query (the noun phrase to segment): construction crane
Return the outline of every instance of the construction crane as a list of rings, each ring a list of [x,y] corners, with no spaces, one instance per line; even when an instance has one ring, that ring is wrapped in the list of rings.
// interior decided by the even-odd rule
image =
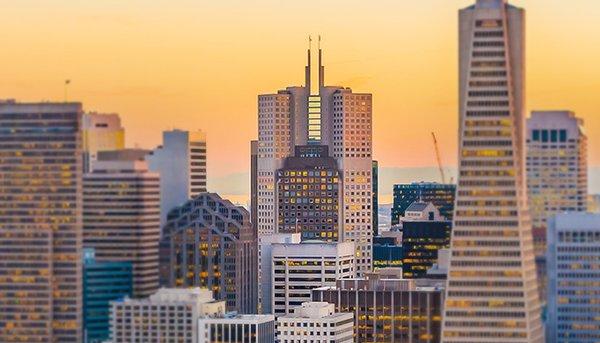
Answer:
[[[446,182],[445,174],[443,168],[442,164],[437,140],[434,132],[431,132],[432,136],[436,154],[437,162],[439,169],[441,177],[442,183],[445,184]]]

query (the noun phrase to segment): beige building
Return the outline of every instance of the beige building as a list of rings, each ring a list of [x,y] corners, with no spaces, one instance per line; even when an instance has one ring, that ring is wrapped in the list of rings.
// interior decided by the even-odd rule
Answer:
[[[351,89],[337,86],[325,86],[324,79],[325,68],[322,64],[322,51],[318,48],[318,55],[309,49],[308,54],[308,64],[305,69],[306,80],[304,86],[290,87],[273,94],[258,95],[258,139],[256,169],[256,198],[254,211],[257,215],[257,229],[259,236],[276,233],[279,220],[286,220],[278,216],[279,206],[277,202],[276,171],[282,169],[285,159],[294,155],[295,146],[325,145],[337,164],[336,168],[340,171],[342,188],[340,194],[339,232],[337,235],[341,241],[351,241],[355,243],[357,270],[361,274],[371,270],[372,240],[372,94],[354,93]]]
[[[198,288],[179,289],[167,288],[161,288],[156,293],[145,299],[126,299],[112,303],[111,318],[111,335],[113,343],[129,343],[133,342],[154,343],[198,343],[198,322],[199,318],[221,316],[225,315],[225,301],[214,301],[211,290]]]
[[[82,168],[81,125],[82,107],[80,103],[18,103],[10,100],[0,102],[0,179],[2,183],[0,190],[0,342],[11,342],[78,343],[82,341],[82,274],[81,255],[82,217],[81,178]]]
[[[158,288],[160,217],[160,178],[157,173],[149,172],[145,161],[134,158],[143,156],[143,151],[139,152],[125,150],[120,153],[116,152],[100,153],[100,159],[92,164],[92,172],[84,175],[83,182],[84,218],[83,242],[86,248],[95,248],[96,260],[100,262],[119,261],[132,263],[133,271],[133,297],[145,297],[154,293]]]
[[[504,0],[478,0],[475,4],[460,11],[460,74],[459,173],[451,248],[451,253],[442,332],[442,342],[519,342],[540,343],[545,340],[541,321],[531,227],[527,198],[525,159],[525,11],[509,4]]]
[[[305,302],[295,308],[293,313],[277,318],[277,336],[280,343],[303,343],[307,342],[316,343],[350,343],[354,342],[354,317],[353,313],[339,313],[335,312],[335,305],[324,302]]]
[[[97,160],[97,155],[99,151],[108,151],[125,149],[125,131],[121,124],[121,120],[118,114],[104,114],[92,112],[84,114],[82,120],[82,129],[84,160],[84,172],[89,172],[93,161]]]

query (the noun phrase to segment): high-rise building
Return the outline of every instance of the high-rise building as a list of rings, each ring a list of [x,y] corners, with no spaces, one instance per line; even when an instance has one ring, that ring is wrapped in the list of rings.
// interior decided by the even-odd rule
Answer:
[[[371,270],[372,227],[372,94],[354,93],[349,88],[325,86],[321,48],[316,56],[310,48],[308,54],[308,64],[305,70],[306,82],[304,87],[289,87],[274,94],[260,95],[258,99],[258,118],[257,205],[257,220],[259,236],[273,234],[278,230],[276,172],[283,167],[285,159],[293,154],[296,146],[317,145],[328,146],[329,153],[336,160],[338,170],[342,173],[341,208],[342,241],[346,240],[355,242],[357,261],[357,270],[361,273]]]
[[[418,202],[414,202],[405,211],[406,215],[402,223],[402,250],[403,254],[402,261],[403,277],[408,279],[413,278],[428,278],[427,272],[433,265],[437,263],[439,249],[450,249],[450,243],[452,226],[452,222],[443,219],[437,209],[432,203]]]
[[[177,289],[162,288],[148,298],[140,299],[134,299],[126,298],[122,300],[112,302],[111,317],[111,337],[113,343],[129,343],[133,342],[156,343],[170,342],[187,343],[198,343],[198,324],[200,318],[207,317],[223,316],[225,312],[225,301],[215,301],[210,290],[197,288]]]
[[[300,306],[295,308],[293,313],[283,316],[277,318],[277,337],[280,342],[295,343],[314,342],[331,343],[335,342],[340,343],[350,343],[354,342],[354,318],[353,313],[339,313],[335,311],[335,305],[324,302],[304,302]]]
[[[600,214],[582,213],[562,213],[548,219],[548,250],[547,254],[548,288],[548,316],[546,324],[548,342],[559,343],[575,342],[582,343],[598,342],[600,338],[600,308],[598,304],[600,297],[600,234]]]
[[[294,156],[287,157],[282,168],[276,171],[275,181],[277,189],[276,197],[277,201],[276,211],[278,222],[277,233],[300,233],[302,240],[338,241],[341,233],[340,221],[341,213],[340,207],[342,190],[341,172],[338,170],[336,160],[328,155],[328,146],[319,145],[296,146]]]
[[[443,329],[443,342],[544,342],[544,334],[542,325],[534,259],[531,225],[528,209],[525,167],[525,115],[524,111],[525,49],[525,11],[509,4],[504,0],[478,0],[475,4],[460,11],[459,20],[460,62],[459,85],[460,103],[459,146],[459,173],[451,248],[451,252]]]
[[[378,161],[372,161],[372,207],[373,215],[372,213],[373,222],[372,226],[373,230],[373,237],[379,236],[379,213],[378,186],[378,182],[379,168]]]
[[[251,167],[250,178],[250,207],[251,221],[253,230],[258,238],[258,207],[257,209],[258,201],[258,141],[254,140],[251,143],[251,159],[250,163]]]
[[[223,316],[211,317],[204,317],[200,319],[198,324],[199,334],[198,332],[199,343],[212,343],[216,342],[225,343],[275,343],[275,319],[273,315],[242,315],[235,313],[228,313]]]
[[[418,182],[420,183],[400,184],[394,185],[393,194],[392,221],[391,225],[398,225],[405,215],[406,210],[413,202],[431,202],[438,208],[442,216],[451,221],[453,217],[456,185],[452,184],[443,184],[424,182]]]
[[[206,135],[201,131],[191,131],[174,130],[163,132],[163,144],[155,149],[146,157],[150,170],[160,174],[161,182],[161,228],[165,225],[169,211],[202,193],[207,191],[207,157]]]
[[[128,262],[99,262],[95,260],[95,253],[94,249],[83,249],[83,320],[84,342],[89,343],[99,343],[107,341],[110,336],[110,316],[111,306],[109,302],[132,296],[133,288],[132,263]]]
[[[272,256],[274,244],[299,244],[301,241],[300,233],[294,233],[292,234],[276,234],[259,237],[259,251],[261,257],[258,272],[258,277],[259,285],[258,289],[259,309],[259,313],[266,314],[273,314],[272,305]]]
[[[565,111],[533,111],[527,122],[527,181],[529,201],[532,219],[534,244],[541,298],[545,299],[546,274],[545,269],[546,239],[546,220],[554,214],[570,211],[582,212],[587,210],[588,183],[587,148],[587,137],[583,129],[583,120],[576,117],[573,112]]]
[[[373,267],[374,271],[384,268],[402,268],[403,251],[402,242],[402,233],[399,231],[384,231],[377,237],[373,237]]]
[[[388,270],[382,269],[376,273],[368,274],[365,278],[353,279],[341,279],[333,286],[318,288],[312,291],[312,301],[334,303],[336,312],[354,313],[355,342],[400,342],[404,343],[439,342],[441,335],[441,327],[444,292],[444,280],[410,280],[402,279],[400,270]]]
[[[125,148],[125,130],[121,125],[121,121],[118,114],[103,114],[94,112],[84,114],[82,120],[82,132],[84,159],[84,173],[91,171],[91,165],[97,158],[98,151],[107,151],[120,150]]]
[[[336,281],[341,278],[356,277],[354,244],[350,242],[338,243],[326,243],[319,241],[306,241],[299,244],[276,243],[272,245],[272,272],[271,276],[272,310],[275,316],[291,314],[293,308],[301,306],[303,302],[311,301],[311,289],[326,286],[334,286]]]
[[[200,287],[212,290],[215,298],[226,301],[228,311],[235,311],[246,314],[257,313],[257,239],[250,222],[250,214],[242,207],[236,206],[214,193],[202,193],[191,200],[171,210],[164,228],[161,253],[165,253],[164,264],[161,265],[161,276],[170,287]]]
[[[82,266],[81,258],[82,212],[81,184],[82,166],[81,122],[82,110],[81,103],[18,103],[12,100],[0,101],[0,179],[2,183],[0,196],[0,342],[82,342],[82,284],[81,280]]]
[[[160,175],[149,171],[145,161],[136,159],[140,155],[126,151],[122,153],[112,152],[99,154],[99,160],[93,163],[91,172],[84,175],[83,182],[84,218],[83,243],[85,248],[94,248],[97,262],[131,262],[133,267],[133,297],[146,297],[154,293],[158,288],[158,276],[159,258],[158,243],[160,232]]]

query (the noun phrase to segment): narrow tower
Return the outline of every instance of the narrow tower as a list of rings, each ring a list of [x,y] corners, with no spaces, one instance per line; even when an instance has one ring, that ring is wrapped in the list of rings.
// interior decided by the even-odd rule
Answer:
[[[443,329],[443,342],[543,342],[543,332],[541,323],[530,219],[527,202],[524,161],[524,49],[525,11],[510,5],[504,0],[478,0],[475,5],[460,11],[460,95],[459,182],[457,191],[448,282]]]

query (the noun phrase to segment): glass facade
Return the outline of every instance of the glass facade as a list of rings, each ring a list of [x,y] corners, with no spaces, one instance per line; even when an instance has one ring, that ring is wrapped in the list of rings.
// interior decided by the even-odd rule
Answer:
[[[404,216],[407,208],[414,202],[420,201],[433,203],[439,210],[442,216],[451,221],[453,217],[456,185],[452,184],[422,183],[413,183],[409,184],[400,184],[394,185],[393,193],[392,225],[398,225],[400,222],[400,218]]]
[[[422,278],[427,277],[427,270],[431,268],[437,262],[438,256],[438,250],[444,248],[450,248],[450,244],[452,223],[448,221],[404,221],[402,228],[402,247],[404,255],[402,259],[403,277],[408,279],[413,278]]]

